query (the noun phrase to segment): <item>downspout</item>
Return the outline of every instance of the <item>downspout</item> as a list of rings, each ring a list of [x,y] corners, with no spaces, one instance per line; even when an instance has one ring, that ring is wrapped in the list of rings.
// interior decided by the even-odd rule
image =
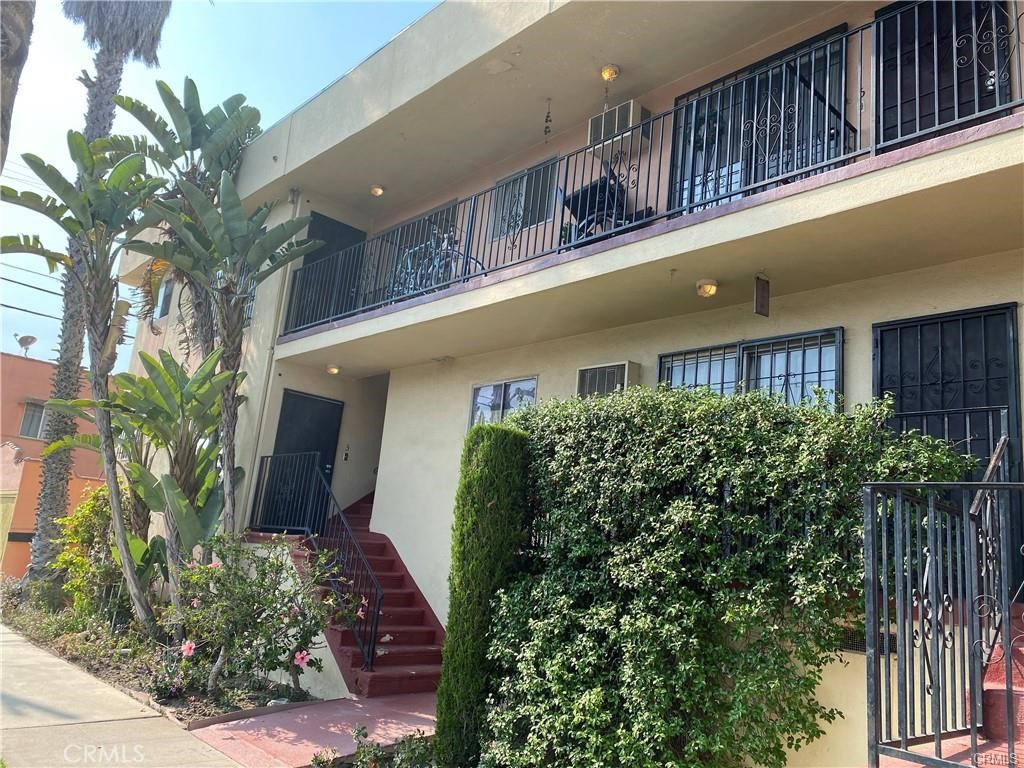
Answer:
[[[262,441],[262,432],[265,414],[269,406],[269,388],[272,377],[276,345],[276,340],[279,336],[282,313],[286,290],[294,267],[294,263],[288,265],[279,286],[275,306],[273,336],[268,351],[268,357],[262,391],[263,399],[263,405],[259,411],[254,440],[254,453],[250,466],[250,473],[259,465],[259,447]],[[291,207],[291,219],[297,218],[301,204],[301,189],[292,186],[289,190],[288,201]],[[251,490],[253,486],[253,480],[247,483],[246,508],[251,511]]]

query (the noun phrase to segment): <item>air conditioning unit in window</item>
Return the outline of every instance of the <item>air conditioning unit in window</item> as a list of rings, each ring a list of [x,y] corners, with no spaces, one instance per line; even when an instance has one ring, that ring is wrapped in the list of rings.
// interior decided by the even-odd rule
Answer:
[[[650,110],[646,109],[635,100],[630,100],[592,117],[589,122],[589,144],[602,146],[610,142],[622,142],[627,145],[632,135],[635,143],[638,138],[649,139],[651,124],[648,122],[636,129],[636,135],[628,129],[638,125],[651,117]]]

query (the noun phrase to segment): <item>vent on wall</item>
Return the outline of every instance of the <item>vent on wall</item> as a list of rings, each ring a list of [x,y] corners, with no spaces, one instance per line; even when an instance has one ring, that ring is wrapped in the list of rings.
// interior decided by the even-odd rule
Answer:
[[[608,110],[591,118],[589,124],[589,144],[596,144],[610,140],[651,117],[650,111],[642,106],[635,100],[630,100]],[[649,122],[641,130],[641,137],[649,138],[650,126]]]

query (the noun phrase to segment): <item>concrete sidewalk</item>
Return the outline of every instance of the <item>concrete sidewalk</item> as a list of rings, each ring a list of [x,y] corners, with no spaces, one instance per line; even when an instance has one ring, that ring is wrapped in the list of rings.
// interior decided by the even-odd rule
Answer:
[[[0,625],[0,755],[9,768],[58,768],[63,766],[128,764],[145,768],[238,768],[235,762],[169,721],[165,717],[69,663],[33,645],[16,633]]]

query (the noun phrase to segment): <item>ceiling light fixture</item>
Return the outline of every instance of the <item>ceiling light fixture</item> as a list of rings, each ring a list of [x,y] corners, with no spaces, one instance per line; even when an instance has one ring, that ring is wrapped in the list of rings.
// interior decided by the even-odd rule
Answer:
[[[718,281],[711,279],[702,279],[697,281],[696,286],[697,296],[704,298],[710,298],[716,295],[718,288]]]
[[[620,74],[620,67],[615,64],[608,64],[603,66],[600,72],[602,80],[608,83],[614,82]]]
[[[369,189],[370,194],[375,197],[380,197],[385,193],[385,188],[378,184],[373,184]]]
[[[336,365],[327,365],[326,369],[327,373],[331,375],[336,375],[340,372],[340,368]]]

